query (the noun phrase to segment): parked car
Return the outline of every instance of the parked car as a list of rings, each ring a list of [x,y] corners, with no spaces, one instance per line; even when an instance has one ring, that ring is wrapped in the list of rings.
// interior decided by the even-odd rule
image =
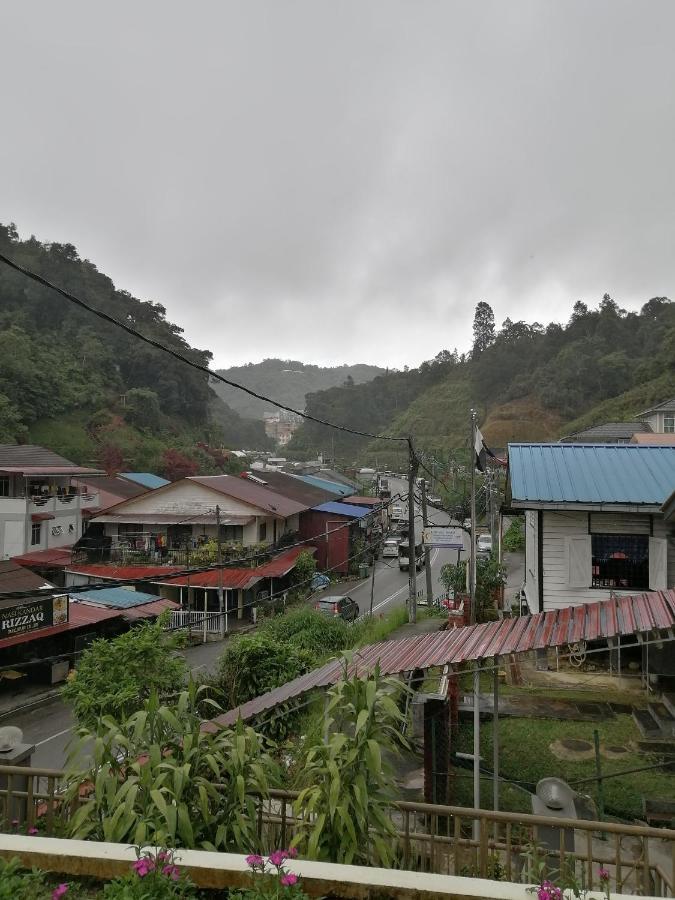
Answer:
[[[427,500],[428,502],[432,504],[436,504],[441,505],[442,501],[440,497],[435,495],[428,495]]]
[[[349,622],[353,622],[359,617],[360,613],[358,604],[349,597],[350,596],[327,596],[320,599],[315,603],[314,608],[318,611],[328,616],[335,618],[341,618]]]
[[[488,557],[491,555],[493,546],[491,534],[483,534],[478,536],[476,544],[476,552],[479,557]]]

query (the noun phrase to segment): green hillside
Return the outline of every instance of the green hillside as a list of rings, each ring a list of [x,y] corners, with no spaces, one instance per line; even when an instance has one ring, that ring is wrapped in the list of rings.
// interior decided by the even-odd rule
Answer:
[[[382,368],[364,364],[323,367],[303,363],[299,361],[268,358],[261,362],[217,370],[219,374],[288,406],[303,411],[307,394],[325,390],[348,383],[359,384],[369,381],[384,372]],[[275,407],[215,380],[211,385],[222,400],[241,415],[256,419],[262,419],[265,413],[274,411]]]
[[[5,266],[0,266],[0,442],[30,441],[43,444],[77,462],[116,468],[150,469],[170,475],[182,456],[202,471],[219,471],[227,461],[209,452],[210,447],[268,446],[262,423],[244,419],[215,396],[203,374],[137,340]],[[0,249],[9,257],[159,341],[203,365],[210,363],[211,352],[190,347],[182,336],[182,329],[168,321],[161,304],[141,301],[120,290],[88,260],[81,259],[73,245],[20,240],[14,226],[0,226]],[[166,460],[166,451],[173,451],[173,458]]]
[[[468,447],[469,409],[475,407],[484,437],[491,446],[502,447],[514,440],[555,440],[569,432],[605,421],[631,419],[636,413],[675,394],[675,305],[667,298],[652,298],[636,313],[623,311],[607,294],[594,310],[579,301],[567,325],[506,321],[497,329],[489,305],[479,303],[474,328],[475,340],[471,355],[465,358],[444,351],[418,369],[396,374],[396,392],[409,401],[406,407],[396,409],[381,400],[393,384],[394,372],[354,389],[339,388],[308,397],[308,410],[347,426],[376,433],[405,436],[412,435],[421,449],[443,453]],[[405,455],[405,450],[383,441],[341,436],[335,437],[336,453],[346,464],[376,460],[386,465]],[[308,451],[327,445],[327,430],[310,423],[299,430],[294,443]]]

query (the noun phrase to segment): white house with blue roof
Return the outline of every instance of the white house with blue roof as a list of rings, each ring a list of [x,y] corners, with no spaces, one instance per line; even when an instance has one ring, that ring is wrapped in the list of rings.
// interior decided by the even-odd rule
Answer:
[[[675,528],[665,520],[663,506],[675,489],[675,447],[610,444],[521,443],[508,445],[507,506],[525,514],[525,593],[531,613],[608,599],[612,593],[626,595],[675,587]]]

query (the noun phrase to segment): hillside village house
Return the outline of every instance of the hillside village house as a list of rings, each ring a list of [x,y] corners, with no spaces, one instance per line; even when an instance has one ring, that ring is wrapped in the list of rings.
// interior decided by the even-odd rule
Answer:
[[[675,397],[674,397],[656,406],[639,413],[635,418],[648,425],[652,432],[659,434],[675,434]]]
[[[48,561],[54,553],[71,547],[81,536],[87,515],[97,507],[99,502],[97,490],[79,488],[74,481],[77,477],[101,475],[100,471],[80,466],[47,449],[32,445],[0,445],[0,555],[2,559],[21,557],[28,554],[34,562]]]
[[[509,444],[506,504],[526,514],[525,592],[529,609],[532,613],[608,599],[612,595],[628,595],[675,586],[675,531],[664,515],[663,505],[675,489],[675,447],[628,444]]]
[[[123,545],[162,557],[165,550],[185,548],[186,543],[194,547],[203,541],[217,538],[217,506],[219,507],[221,540],[250,546],[257,544],[272,545],[285,535],[299,531],[299,514],[308,506],[285,497],[249,480],[229,475],[189,477],[120,503],[92,519],[92,529],[101,529],[114,547]]]

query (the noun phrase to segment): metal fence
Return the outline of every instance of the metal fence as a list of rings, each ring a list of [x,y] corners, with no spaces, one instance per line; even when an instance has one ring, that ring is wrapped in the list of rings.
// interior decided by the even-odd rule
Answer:
[[[197,633],[220,634],[221,630],[221,614],[218,612],[208,612],[192,610],[184,610],[172,610],[170,622],[167,628],[174,629],[189,629],[193,630]]]
[[[665,897],[675,897],[675,830],[584,820],[572,820],[412,802],[393,803],[389,812],[397,833],[396,866],[402,869],[453,875],[466,875],[514,881],[533,881],[531,867],[534,855],[544,862],[550,875],[566,870],[587,890],[600,889],[598,874],[600,865],[609,872],[611,888],[616,892]],[[38,823],[49,836],[68,815],[60,803],[64,772],[57,770],[0,765],[0,830],[28,830]],[[299,830],[311,823],[312,815],[295,808],[298,793],[276,790],[257,802],[257,830],[262,851],[288,845]]]

